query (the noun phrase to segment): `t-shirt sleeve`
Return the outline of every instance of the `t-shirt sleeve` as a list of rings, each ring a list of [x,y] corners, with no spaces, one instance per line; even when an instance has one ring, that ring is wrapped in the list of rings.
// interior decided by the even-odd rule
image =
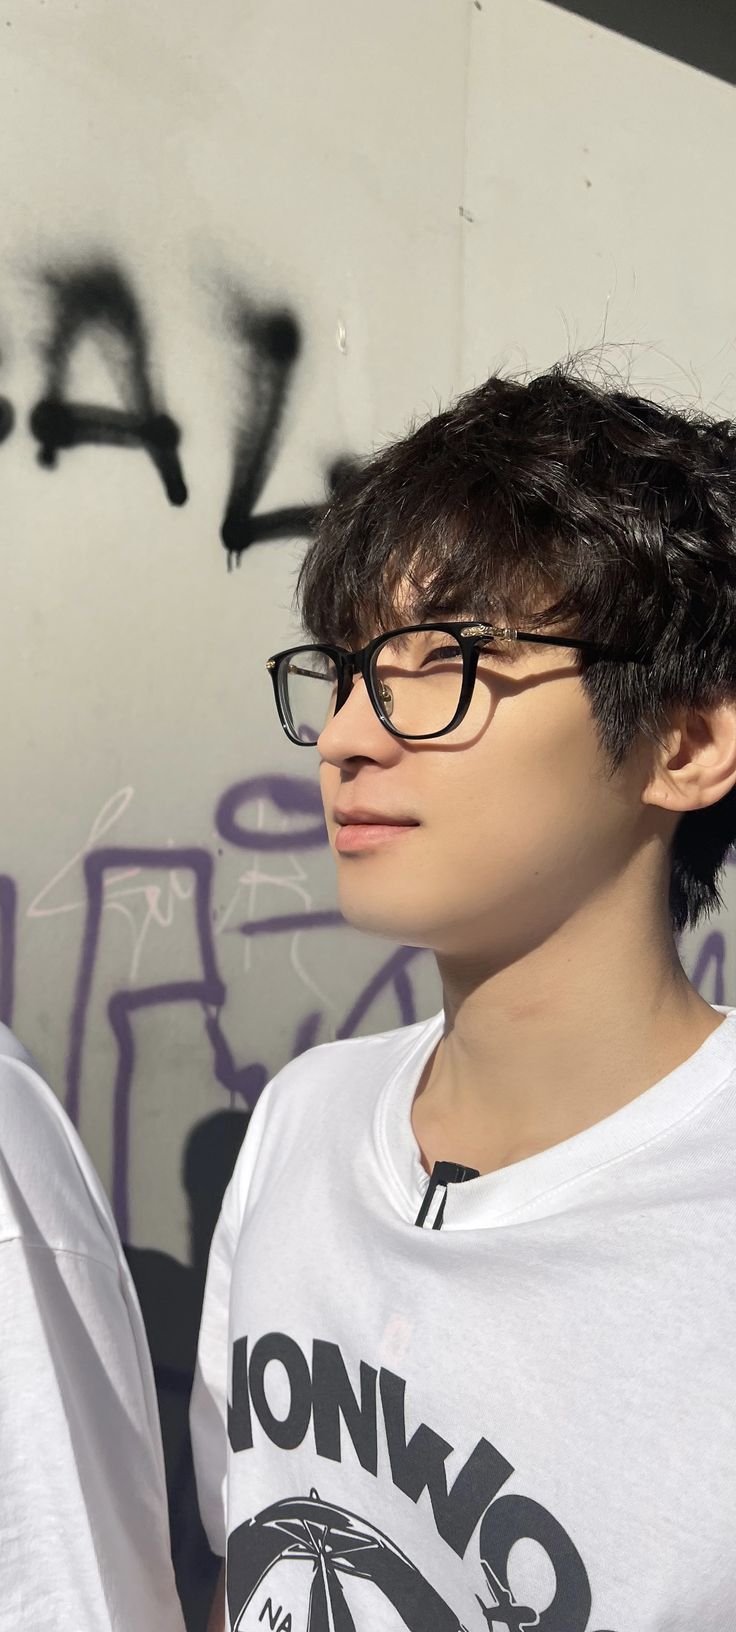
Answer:
[[[211,1243],[190,1408],[190,1424],[198,1499],[202,1522],[213,1552],[224,1558],[227,1537],[226,1511],[229,1301],[232,1266],[236,1242],[234,1183],[230,1181]]]
[[[234,1260],[253,1173],[259,1154],[274,1082],[266,1086],[253,1112],[229,1186],[226,1190],[210,1249],[190,1410],[190,1424],[197,1491],[202,1523],[214,1554],[225,1557],[227,1532],[228,1363],[230,1292]]]
[[[157,1446],[151,1432],[150,1408],[128,1304],[114,1265],[77,1251],[66,1251],[18,1236],[0,1242],[0,1273],[4,1314],[0,1361],[0,1413],[2,1456],[0,1487],[0,1632],[47,1626],[59,1632],[117,1632],[124,1627],[184,1632],[171,1564],[165,1494]]]

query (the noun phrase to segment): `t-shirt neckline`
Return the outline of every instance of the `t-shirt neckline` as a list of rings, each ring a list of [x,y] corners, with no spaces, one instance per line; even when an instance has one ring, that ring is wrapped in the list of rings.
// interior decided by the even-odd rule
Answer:
[[[531,1217],[563,1209],[574,1184],[662,1136],[699,1109],[708,1098],[723,1087],[736,1068],[736,1008],[712,1004],[726,1018],[691,1056],[653,1085],[608,1116],[566,1140],[508,1166],[449,1187],[441,1230],[488,1228],[514,1220],[518,1216]],[[413,1224],[429,1181],[411,1123],[411,1110],[424,1066],[444,1032],[444,1010],[410,1028],[413,1034],[406,1051],[378,1097],[374,1129],[379,1162],[403,1216]]]

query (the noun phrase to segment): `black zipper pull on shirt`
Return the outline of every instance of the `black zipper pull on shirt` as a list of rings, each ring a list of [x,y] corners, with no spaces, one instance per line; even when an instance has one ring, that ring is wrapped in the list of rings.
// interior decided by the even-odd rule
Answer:
[[[447,1196],[447,1186],[452,1183],[461,1183],[480,1176],[478,1170],[456,1163],[439,1161],[434,1164],[430,1177],[430,1181],[415,1222],[416,1226],[423,1227],[438,1187],[444,1189],[444,1194],[432,1225],[432,1229],[441,1229]]]

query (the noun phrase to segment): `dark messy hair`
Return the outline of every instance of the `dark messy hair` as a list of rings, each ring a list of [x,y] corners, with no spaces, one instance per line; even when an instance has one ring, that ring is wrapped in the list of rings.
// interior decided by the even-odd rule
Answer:
[[[530,627],[556,627],[645,658],[645,664],[580,659],[581,674],[612,771],[620,767],[640,733],[658,741],[673,706],[708,706],[736,695],[736,426],[689,411],[675,411],[612,386],[592,384],[572,362],[524,382],[495,376],[343,476],[300,567],[295,597],[309,639],[352,645],[403,622],[430,620],[437,609]],[[722,904],[717,881],[736,831],[736,789],[708,809],[684,813],[674,834],[669,909],[677,932]]]

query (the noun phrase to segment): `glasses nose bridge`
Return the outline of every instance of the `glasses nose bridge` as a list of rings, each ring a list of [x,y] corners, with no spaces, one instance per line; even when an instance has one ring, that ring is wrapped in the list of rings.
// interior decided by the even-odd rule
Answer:
[[[370,696],[369,671],[369,646],[354,652],[342,651],[343,702],[351,695],[354,678],[361,674]]]
[[[359,675],[363,679],[368,697],[374,712],[378,714],[370,677],[371,646],[370,644],[356,651],[351,651],[344,648],[340,650],[340,665],[338,691],[335,709],[336,716],[352,696],[355,677]]]
[[[362,673],[363,678],[367,680],[371,653],[373,643],[370,643],[356,651],[349,654],[351,669],[353,676],[357,673]]]

